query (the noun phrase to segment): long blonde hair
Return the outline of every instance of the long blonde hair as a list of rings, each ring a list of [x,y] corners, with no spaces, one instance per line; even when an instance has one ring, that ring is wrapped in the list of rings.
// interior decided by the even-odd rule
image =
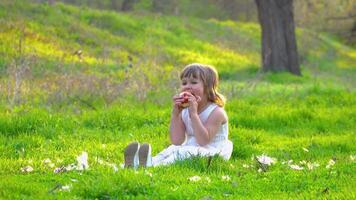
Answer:
[[[197,63],[194,63],[187,65],[183,70],[180,75],[180,79],[192,77],[194,78],[198,78],[202,80],[204,87],[204,91],[206,91],[208,95],[208,101],[210,101],[216,103],[219,107],[224,107],[225,103],[225,99],[223,95],[221,95],[218,91],[217,92],[218,88],[219,79],[217,71],[214,67],[209,65]]]

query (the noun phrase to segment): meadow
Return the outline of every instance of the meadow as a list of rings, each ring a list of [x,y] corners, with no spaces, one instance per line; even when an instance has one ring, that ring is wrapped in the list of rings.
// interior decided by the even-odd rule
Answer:
[[[356,148],[355,144],[356,116],[356,49],[342,43],[334,36],[303,29],[297,30],[302,76],[296,76],[286,73],[261,73],[260,68],[260,29],[258,24],[211,19],[205,20],[192,17],[168,16],[146,12],[119,13],[72,6],[60,3],[53,6],[17,1],[3,0],[0,4],[0,199],[355,199]],[[132,141],[147,142],[152,145],[154,155],[169,145],[168,129],[171,110],[171,98],[179,89],[179,72],[187,63],[198,62],[214,65],[220,73],[220,92],[227,97],[226,109],[229,119],[229,136],[234,145],[232,157],[228,162],[218,157],[206,158],[197,157],[168,166],[134,170],[121,168],[124,147]],[[77,169],[78,158],[83,152],[87,152],[89,169],[81,170]],[[258,157],[263,155],[273,159],[273,163],[264,165],[258,162]]]

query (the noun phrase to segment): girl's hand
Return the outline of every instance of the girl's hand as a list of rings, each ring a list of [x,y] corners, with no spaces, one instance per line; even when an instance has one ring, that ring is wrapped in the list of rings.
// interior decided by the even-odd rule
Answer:
[[[184,108],[180,105],[182,104],[184,100],[181,96],[177,95],[176,95],[172,97],[173,101],[173,109],[172,114],[176,116],[178,116],[181,112],[183,109]]]
[[[198,102],[202,99],[198,96],[193,95],[191,94],[187,94],[189,95],[188,99],[189,105],[189,107],[188,107],[190,115],[194,114],[198,114]]]

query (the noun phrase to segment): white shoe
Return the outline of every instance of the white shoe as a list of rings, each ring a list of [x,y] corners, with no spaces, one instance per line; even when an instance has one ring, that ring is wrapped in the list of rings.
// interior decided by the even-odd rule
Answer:
[[[141,145],[137,142],[132,142],[125,148],[124,157],[124,167],[127,168],[137,168],[139,164],[139,159],[138,154],[140,146]]]
[[[147,143],[145,143],[141,145],[139,149],[139,166],[142,167],[148,167],[152,166],[152,162],[151,149],[151,145]]]

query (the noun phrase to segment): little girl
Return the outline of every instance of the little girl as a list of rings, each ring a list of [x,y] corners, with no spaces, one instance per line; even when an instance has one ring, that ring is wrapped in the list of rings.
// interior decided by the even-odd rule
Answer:
[[[227,160],[230,158],[232,151],[232,142],[228,140],[228,118],[224,109],[224,97],[217,92],[218,80],[218,75],[214,67],[202,64],[194,63],[185,67],[180,75],[181,83],[181,91],[184,95],[177,95],[173,97],[173,109],[171,114],[170,131],[170,140],[172,144],[154,157],[151,157],[151,146],[146,143],[141,145],[135,141],[126,147],[124,154],[125,160],[125,167],[150,166],[155,166],[171,164],[178,160],[187,159],[193,156],[209,156],[218,155]]]

